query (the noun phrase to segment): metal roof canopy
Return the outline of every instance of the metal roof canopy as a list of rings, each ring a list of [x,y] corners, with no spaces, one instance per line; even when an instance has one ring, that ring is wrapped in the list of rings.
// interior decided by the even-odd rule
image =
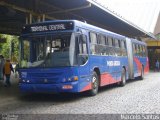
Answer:
[[[155,38],[152,34],[148,33],[131,23],[117,15],[108,9],[99,4],[95,3],[97,2],[93,0],[41,0],[1,0],[0,3],[0,33],[19,35],[21,31],[22,26],[25,25],[27,16],[29,16],[30,13],[35,16],[40,16],[45,15],[45,20],[58,19],[76,19],[78,20],[85,21],[90,24],[109,30],[113,32],[121,34],[130,37],[148,37]]]

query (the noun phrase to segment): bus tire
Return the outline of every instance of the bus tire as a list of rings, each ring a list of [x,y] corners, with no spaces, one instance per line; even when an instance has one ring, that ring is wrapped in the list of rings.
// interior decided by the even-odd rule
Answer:
[[[142,65],[141,74],[139,78],[141,80],[145,79],[144,78],[144,69]]]
[[[94,70],[92,77],[91,85],[91,89],[92,90],[88,91],[88,95],[90,96],[94,96],[98,93],[99,83],[99,78],[96,72]]]
[[[123,67],[121,74],[121,80],[119,84],[121,87],[125,86],[126,82],[126,72],[124,68]]]

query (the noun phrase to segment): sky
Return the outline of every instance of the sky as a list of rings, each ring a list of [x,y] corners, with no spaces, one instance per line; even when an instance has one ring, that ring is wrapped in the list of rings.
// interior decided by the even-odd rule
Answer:
[[[113,11],[124,18],[125,19],[133,23],[139,27],[145,30],[145,31],[153,33],[155,24],[158,17],[158,15],[160,11],[160,0],[95,0],[105,6],[112,11]]]

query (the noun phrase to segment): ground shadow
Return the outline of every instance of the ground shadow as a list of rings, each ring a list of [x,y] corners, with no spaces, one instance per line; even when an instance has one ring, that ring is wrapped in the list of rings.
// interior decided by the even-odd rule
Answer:
[[[65,102],[72,102],[83,99],[88,97],[92,97],[88,95],[87,92],[79,93],[67,93],[53,94],[49,94],[43,93],[45,94],[27,94],[21,93],[18,87],[18,83],[16,82],[9,88],[5,88],[5,87],[1,85],[0,88],[0,96],[4,98],[7,97],[11,96],[12,97],[18,98],[18,100],[26,102],[32,102],[30,101],[35,102],[60,102],[58,103]],[[107,85],[109,86],[102,87],[99,89],[99,93],[101,93],[109,91],[113,89],[115,89],[119,86],[117,84],[113,84],[111,85]],[[140,78],[137,78],[133,80],[127,80],[127,84],[125,85],[132,84],[133,82],[142,81],[138,79]]]

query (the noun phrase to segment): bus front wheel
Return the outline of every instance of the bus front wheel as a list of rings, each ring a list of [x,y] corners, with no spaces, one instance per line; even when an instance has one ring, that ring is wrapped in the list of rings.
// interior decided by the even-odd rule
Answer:
[[[99,83],[99,78],[96,72],[93,72],[91,84],[91,90],[89,92],[89,96],[94,96],[98,93]]]

